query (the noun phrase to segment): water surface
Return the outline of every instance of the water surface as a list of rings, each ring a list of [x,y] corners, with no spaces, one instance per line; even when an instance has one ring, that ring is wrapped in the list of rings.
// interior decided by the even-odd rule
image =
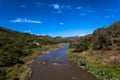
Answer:
[[[82,69],[78,69],[76,66],[69,62],[67,55],[68,46],[67,45],[63,45],[64,47],[58,50],[53,50],[51,51],[47,54],[37,59],[30,65],[33,71],[32,76],[31,74],[30,80],[98,80],[90,73],[89,73],[86,71]]]

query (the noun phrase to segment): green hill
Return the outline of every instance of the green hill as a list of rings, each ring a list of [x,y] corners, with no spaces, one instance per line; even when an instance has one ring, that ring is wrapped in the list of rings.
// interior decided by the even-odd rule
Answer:
[[[106,28],[100,28],[94,31],[93,34],[85,36],[79,38],[79,42],[77,43],[72,42],[70,46],[71,46],[70,57],[71,60],[77,62],[78,65],[81,66],[82,66],[87,70],[91,72],[97,76],[100,80],[119,80],[120,78],[120,53],[119,55],[120,51],[120,22],[117,22],[112,25]]]
[[[39,49],[39,54],[40,52],[40,51],[46,49],[46,46],[50,46],[60,43],[66,42],[68,41],[62,38],[56,38],[58,37],[54,38],[49,36],[41,36],[41,35],[39,36],[32,34],[25,33],[21,33],[16,31],[11,30],[1,27],[0,28],[0,80],[14,80],[14,79],[16,80],[15,75],[16,77],[21,74],[18,73],[23,73],[21,72],[25,69],[22,67],[22,63],[23,65],[26,61],[26,58],[28,58],[32,55],[34,55],[36,50]],[[37,56],[39,56],[38,54]]]

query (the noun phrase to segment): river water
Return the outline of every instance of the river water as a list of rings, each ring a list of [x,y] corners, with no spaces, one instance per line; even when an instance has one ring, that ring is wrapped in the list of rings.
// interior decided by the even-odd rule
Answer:
[[[97,80],[92,74],[82,69],[78,69],[75,65],[70,62],[69,61],[67,55],[68,46],[67,45],[63,45],[63,48],[57,50],[53,50],[51,51],[47,54],[41,57],[36,59],[30,66],[31,67],[33,72],[32,73],[31,78],[30,76],[30,80]]]

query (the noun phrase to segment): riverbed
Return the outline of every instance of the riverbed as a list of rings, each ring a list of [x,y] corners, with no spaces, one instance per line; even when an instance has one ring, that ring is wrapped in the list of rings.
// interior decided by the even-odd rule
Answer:
[[[97,80],[96,77],[93,77],[95,76],[85,70],[77,68],[76,65],[75,65],[70,62],[69,61],[68,57],[67,56],[68,45],[63,44],[63,48],[55,50],[50,51],[48,54],[43,55],[43,56],[36,59],[30,66],[32,69],[32,74],[30,78],[30,80]]]

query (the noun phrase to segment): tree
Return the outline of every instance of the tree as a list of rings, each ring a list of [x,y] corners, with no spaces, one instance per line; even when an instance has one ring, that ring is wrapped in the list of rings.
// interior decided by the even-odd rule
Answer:
[[[12,53],[8,52],[3,52],[5,51],[2,52],[1,50],[0,55],[0,66],[10,66],[19,62],[19,56],[18,58],[17,54]]]
[[[5,70],[1,69],[0,70],[0,80],[7,80],[6,77],[7,72]]]
[[[74,52],[81,52],[89,49],[90,44],[91,40],[91,36],[90,35],[88,36],[82,37],[80,40],[79,44],[76,44]]]

